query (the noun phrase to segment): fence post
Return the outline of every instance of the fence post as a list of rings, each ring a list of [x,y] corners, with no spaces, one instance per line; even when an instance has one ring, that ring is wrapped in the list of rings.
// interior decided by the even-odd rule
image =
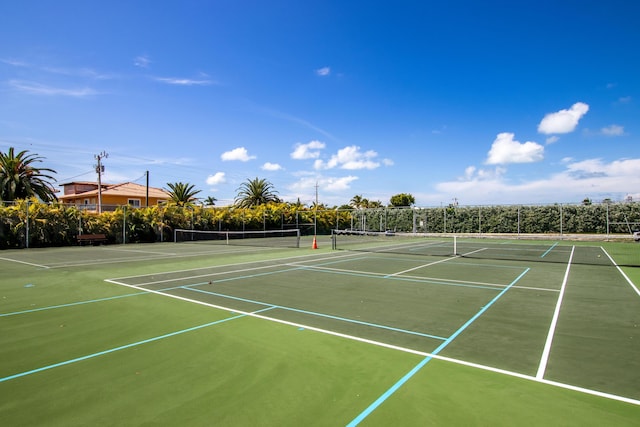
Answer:
[[[123,229],[122,236],[123,240],[122,245],[126,244],[126,219],[127,207],[125,204],[123,207]]]
[[[447,217],[446,212],[446,208],[447,207],[443,208],[443,215],[444,221],[443,226],[444,224],[443,232],[446,233],[446,227]]]
[[[29,246],[29,199],[26,199],[26,215],[25,234],[25,246],[28,250]]]

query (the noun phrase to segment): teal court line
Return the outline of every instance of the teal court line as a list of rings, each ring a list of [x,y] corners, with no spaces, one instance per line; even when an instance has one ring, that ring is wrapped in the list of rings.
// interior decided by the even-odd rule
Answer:
[[[90,359],[122,350],[161,340],[167,338],[204,328],[248,316],[248,314],[242,314],[207,323],[178,331],[154,337],[140,341],[117,347],[95,353],[53,364],[16,374],[5,377],[0,379],[0,383],[59,367]],[[253,312],[252,314],[263,312],[271,309],[274,307],[267,307],[267,308]]]
[[[432,356],[427,356],[392,386],[379,397],[347,425],[347,427],[353,427],[359,424],[419,371],[432,359]],[[435,350],[430,354],[436,355],[443,350],[447,346],[476,320],[497,301],[531,269],[527,268],[503,290],[484,306]]]
[[[0,317],[4,317],[23,314],[31,313],[35,312],[48,310],[68,307],[99,302],[140,295],[144,294],[148,294],[150,292],[138,292],[129,294],[115,296],[89,300],[75,302],[44,307],[37,308],[14,312],[4,313],[0,313]]]
[[[49,310],[69,307],[112,300],[129,297],[142,295],[151,293],[152,292],[140,292],[122,295],[74,302],[38,308],[6,313],[0,313],[0,317],[5,317]],[[299,267],[292,268],[270,272],[242,276],[231,278],[217,280],[216,283],[219,282],[228,281],[246,278],[256,277],[269,274],[275,274],[299,269]],[[162,289],[158,292],[163,292],[173,290],[181,287],[181,285]],[[189,286],[195,286],[207,284],[210,282],[204,282],[200,283],[192,284]],[[172,279],[169,281],[179,280],[183,280],[186,278],[180,278],[176,279]],[[149,283],[144,283],[135,286],[145,286]],[[226,274],[224,272],[215,274]]]
[[[87,300],[74,302],[13,312],[5,313],[0,313],[0,317],[5,317],[68,307],[112,300],[134,296],[137,296],[150,293],[151,292],[140,292],[130,294]],[[348,260],[333,261],[319,264],[312,266],[299,265],[291,268],[268,272],[216,280],[212,283],[217,283],[274,274],[288,272],[302,269],[307,270],[313,270],[325,272],[332,272],[338,274],[338,272],[319,269],[318,266],[327,265],[350,261]],[[498,290],[497,287],[474,285],[468,285],[415,278],[392,277],[393,279],[413,282],[457,286],[475,287],[492,290]],[[382,274],[378,275],[371,273],[339,272],[343,274],[359,275],[363,277],[376,278],[383,278]],[[183,286],[175,286],[158,290],[161,292],[173,290]],[[191,284],[188,286],[195,286],[207,284],[210,282],[200,282],[202,283]],[[172,280],[183,280],[186,278],[170,279]],[[224,274],[226,272],[219,272],[215,275]],[[148,285],[144,283],[136,286],[145,286]],[[365,259],[369,257],[357,258],[360,259]],[[442,337],[434,337],[439,339]]]
[[[153,292],[147,291],[142,291],[140,292],[115,296],[75,302],[51,306],[43,307],[15,312],[12,312],[0,314],[0,317],[6,317],[16,315],[26,314],[34,312],[43,311],[62,308],[80,305],[100,302],[142,295],[150,294]],[[162,292],[180,288],[180,286],[175,286],[167,288],[161,289],[158,292]],[[203,283],[191,285],[193,286],[205,284],[209,282],[201,282]]]
[[[540,258],[543,258],[556,247],[559,243],[560,242],[555,242],[551,247],[540,256]]]
[[[352,271],[347,271],[327,269],[311,266],[304,266],[299,268],[300,269],[325,273],[346,275],[351,276],[389,280],[394,280],[439,285],[464,287],[484,289],[494,290],[498,290],[499,284],[494,287],[451,282],[443,282],[434,280],[411,277],[392,276],[382,273],[378,274]]]
[[[458,262],[459,258],[455,258],[450,261],[446,263],[449,265],[454,265],[474,267],[493,268],[514,269],[521,270],[522,266],[507,265],[493,264],[489,264],[473,263],[465,261],[459,261]],[[388,257],[376,256],[374,257],[365,257],[367,258],[376,260],[378,259],[395,261],[393,260],[407,261],[407,258],[397,257]],[[415,263],[415,260],[411,261]]]
[[[372,323],[336,316],[284,306],[276,305],[264,302],[218,293],[190,287],[198,285],[189,285],[187,286],[182,286],[181,288],[188,290],[235,300],[269,306],[269,307],[321,317],[328,318],[345,322],[350,323],[358,324],[371,327],[420,336],[444,341],[446,338],[435,335],[427,334],[378,324]]]

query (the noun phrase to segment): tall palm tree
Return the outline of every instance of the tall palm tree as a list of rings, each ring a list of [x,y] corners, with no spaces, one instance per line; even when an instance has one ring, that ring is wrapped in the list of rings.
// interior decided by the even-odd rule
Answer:
[[[356,209],[359,209],[366,208],[369,202],[366,198],[364,198],[360,195],[356,195],[350,200],[350,205]]]
[[[243,208],[248,208],[253,207],[271,202],[281,202],[277,194],[272,183],[264,179],[260,179],[256,177],[254,180],[249,179],[240,186],[237,190],[238,192],[234,202],[236,206]]]
[[[186,183],[178,182],[176,183],[167,183],[167,186],[170,188],[169,193],[171,200],[171,202],[179,206],[185,206],[192,205],[196,199],[195,195],[201,192],[201,190],[195,190],[194,185]]]
[[[47,168],[37,168],[32,164],[43,161],[37,154],[27,154],[27,150],[22,151],[17,154],[14,153],[14,148],[10,147],[7,153],[0,152],[0,200],[7,201],[11,201],[36,196],[45,202],[57,200],[54,187],[49,181],[57,181],[53,177],[42,172],[56,173],[55,170]]]
[[[205,200],[204,198],[203,204],[206,206],[215,206],[215,202],[218,200],[216,198],[212,196],[208,196]]]

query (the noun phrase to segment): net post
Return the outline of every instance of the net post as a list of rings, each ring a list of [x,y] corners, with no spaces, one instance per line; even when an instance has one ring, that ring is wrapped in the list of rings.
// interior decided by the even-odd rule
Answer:
[[[457,245],[457,237],[455,234],[453,237],[453,254],[454,256],[458,256]]]

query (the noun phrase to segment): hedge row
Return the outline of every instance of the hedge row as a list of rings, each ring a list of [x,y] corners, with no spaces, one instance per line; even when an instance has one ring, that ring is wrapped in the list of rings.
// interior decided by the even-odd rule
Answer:
[[[627,233],[640,227],[640,203],[584,205],[507,206],[411,208],[386,208],[351,210],[341,209],[315,209],[284,203],[272,203],[251,209],[228,207],[181,207],[173,205],[162,205],[144,208],[119,207],[112,211],[99,214],[70,205],[40,203],[36,199],[20,201],[0,207],[0,249],[30,247],[63,246],[76,244],[76,236],[80,234],[105,234],[110,243],[137,243],[173,240],[173,230],[178,229],[247,231],[298,228],[305,234],[328,234],[334,228],[379,231],[480,233]]]

